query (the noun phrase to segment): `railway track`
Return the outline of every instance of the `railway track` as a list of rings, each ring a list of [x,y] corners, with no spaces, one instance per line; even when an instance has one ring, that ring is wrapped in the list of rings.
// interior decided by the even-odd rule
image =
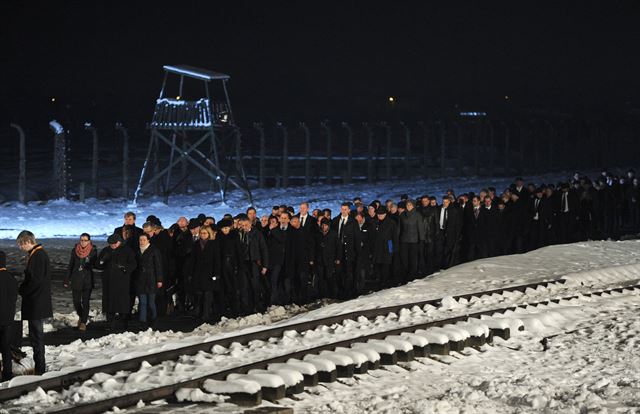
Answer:
[[[141,364],[161,364],[165,361],[183,359],[188,355],[201,356],[219,347],[226,349],[234,346],[271,341],[275,338],[287,338],[294,332],[325,332],[328,337],[334,336],[341,326],[352,324],[369,325],[367,329],[361,329],[362,334],[343,337],[313,346],[305,346],[290,353],[272,355],[249,363],[218,370],[202,375],[196,375],[189,379],[88,403],[63,407],[58,409],[51,407],[53,412],[93,413],[106,411],[115,406],[122,408],[150,401],[175,398],[176,393],[186,389],[201,389],[210,380],[223,381],[231,374],[240,375],[255,371],[279,366],[291,368],[291,361],[302,363],[311,356],[338,350],[348,356],[350,348],[382,340],[388,342],[390,337],[395,337],[396,349],[385,354],[383,345],[372,346],[379,351],[378,363],[395,363],[398,358],[405,360],[431,353],[445,353],[452,349],[456,350],[467,345],[479,346],[491,339],[493,335],[509,338],[509,328],[503,324],[492,322],[483,323],[482,334],[476,329],[476,335],[459,336],[451,335],[444,341],[434,341],[434,328],[464,324],[469,321],[526,308],[544,306],[555,303],[627,291],[632,292],[639,288],[637,279],[606,290],[572,295],[513,306],[494,308],[429,321],[426,310],[432,311],[443,306],[443,299],[438,299],[382,308],[364,310],[296,324],[291,324],[243,335],[231,337],[148,355],[50,378],[44,378],[40,381],[6,389],[0,390],[0,399],[7,401],[39,387],[45,390],[62,390],[89,380],[97,373],[112,374],[122,371],[132,371],[140,368]],[[565,280],[554,280],[455,296],[451,299],[457,303],[467,303],[497,296],[509,296],[540,291],[551,294],[564,284]],[[334,374],[316,370],[315,381],[307,364],[307,377],[303,379],[308,386],[319,380],[328,381],[335,379],[332,375],[352,375],[375,366],[375,361],[369,360],[336,366]],[[260,394],[256,393],[249,397],[243,393],[233,396],[238,403],[257,403],[256,399],[276,400],[286,394],[301,391],[301,385],[292,383],[269,387],[262,387]],[[432,332],[420,339],[420,335],[409,336],[411,340],[401,340],[416,331]],[[408,313],[421,313],[420,317],[402,319]],[[324,329],[329,325],[340,325],[332,332]],[[356,351],[353,355],[362,358],[363,353]]]

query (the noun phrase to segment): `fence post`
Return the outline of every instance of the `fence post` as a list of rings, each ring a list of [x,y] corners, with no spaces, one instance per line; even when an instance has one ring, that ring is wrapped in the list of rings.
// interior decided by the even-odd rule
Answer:
[[[423,133],[423,153],[422,166],[423,172],[422,177],[427,178],[428,176],[428,168],[429,162],[428,158],[429,152],[428,154],[429,146],[429,136],[428,129],[422,121],[418,121],[418,126],[422,129]]]
[[[516,124],[517,124],[519,131],[519,167],[519,173],[522,174],[524,173],[524,162],[525,156],[524,158],[525,145],[526,133],[526,129],[521,123],[517,122]]]
[[[442,120],[441,123],[441,137],[440,160],[440,173],[441,177],[445,177],[445,158],[446,150],[445,146],[446,134],[446,121]]]
[[[454,127],[456,131],[457,145],[457,154],[458,158],[457,163],[458,176],[464,176],[464,161],[463,132],[463,128],[459,122],[455,120]]]
[[[98,196],[98,161],[99,157],[98,136],[96,128],[89,122],[85,122],[84,125],[85,130],[89,131],[92,135],[92,156],[91,185],[91,193],[97,200]]]
[[[508,124],[504,121],[500,121],[500,123],[503,127],[505,132],[504,151],[504,170],[505,174],[509,174],[510,152],[510,132]]]
[[[326,145],[327,143],[326,152],[326,180],[328,184],[332,183],[333,174],[332,169],[332,134],[330,126],[328,125],[328,121],[322,121],[321,126],[325,129],[326,135]]]
[[[411,169],[410,170],[411,147],[411,133],[409,127],[403,122],[399,122],[404,131],[405,135],[405,152],[404,156],[405,160],[404,167],[404,174],[405,178],[409,178]]]
[[[369,124],[365,122],[363,125],[367,132],[367,138],[368,142],[367,146],[368,150],[367,161],[367,179],[370,184],[374,182],[374,177],[373,154],[373,130]]]
[[[555,130],[552,123],[550,121],[546,120],[545,121],[545,122],[549,128],[549,134],[548,163],[547,161],[549,171],[552,171],[553,167],[553,162],[554,144]]]
[[[489,134],[489,176],[493,176],[495,172],[495,166],[494,147],[495,143],[494,136],[494,129],[493,124],[490,119],[487,123]]]
[[[78,189],[79,195],[79,201],[82,203],[86,202],[85,201],[85,183],[84,181],[79,183],[79,191]]]
[[[386,135],[386,146],[385,169],[385,177],[387,181],[391,180],[392,169],[391,148],[392,143],[391,142],[391,126],[385,122],[381,122],[381,126],[385,129]]]
[[[66,135],[63,127],[58,121],[52,120],[48,124],[55,134],[54,139],[54,154],[53,169],[54,191],[55,196],[58,198],[66,199],[67,193],[67,181],[66,158]]]
[[[115,129],[121,132],[123,140],[122,155],[122,197],[126,199],[128,194],[128,180],[129,158],[129,139],[128,132],[120,122],[115,123]]]
[[[353,161],[353,132],[350,126],[346,122],[342,122],[342,127],[346,129],[347,133],[347,144],[348,148],[347,159],[347,164],[346,183],[352,183],[352,175],[353,169],[352,171]]]
[[[254,129],[256,129],[259,135],[259,147],[258,184],[259,188],[265,188],[265,166],[266,146],[264,130],[262,124],[263,123],[255,122],[253,124]]]
[[[479,177],[479,170],[480,148],[480,137],[482,130],[482,121],[478,121],[473,124],[475,126],[473,135],[474,139],[473,145],[474,149],[474,175]]]
[[[311,147],[310,132],[304,121],[299,124],[303,131],[305,138],[305,186],[309,186],[311,183]]]
[[[25,204],[26,200],[26,156],[25,135],[24,131],[20,125],[11,122],[10,126],[15,129],[16,129],[19,135],[19,168],[18,191],[18,199],[20,203]]]
[[[282,130],[283,147],[282,148],[282,168],[281,172],[282,178],[281,183],[282,187],[288,187],[289,178],[288,167],[288,132],[286,126],[279,122],[278,121],[277,127]]]

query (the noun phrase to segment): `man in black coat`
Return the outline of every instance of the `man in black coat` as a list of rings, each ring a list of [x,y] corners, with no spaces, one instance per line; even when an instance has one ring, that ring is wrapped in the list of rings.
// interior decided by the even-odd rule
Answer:
[[[436,221],[435,244],[435,262],[439,269],[446,269],[459,263],[461,237],[463,224],[462,209],[453,204],[449,196],[443,196],[442,204],[437,210],[435,216]]]
[[[360,212],[356,214],[356,220],[358,227],[356,234],[356,254],[357,260],[355,274],[356,293],[361,294],[365,293],[365,288],[367,281],[372,279],[373,275],[372,256],[373,228],[374,227],[373,223],[367,220],[364,212]]]
[[[534,191],[535,197],[528,201],[527,209],[528,231],[528,243],[527,250],[533,250],[543,246],[545,242],[546,222],[544,213],[545,209],[544,188],[536,188]]]
[[[16,304],[18,289],[17,281],[12,274],[7,271],[6,266],[6,254],[0,250],[0,349],[2,357],[2,382],[7,381],[13,378],[12,363],[11,341],[13,334],[14,319],[16,311]]]
[[[317,245],[317,266],[318,288],[318,293],[320,297],[331,298],[336,298],[338,294],[338,286],[336,281],[335,270],[340,263],[342,250],[336,233],[330,227],[332,222],[326,217],[321,219],[321,231]]]
[[[415,202],[410,199],[405,202],[405,211],[399,214],[400,230],[400,257],[403,268],[401,282],[405,282],[415,279],[418,275],[419,251],[420,244],[424,241],[425,237],[424,233],[425,229],[423,225],[423,216],[419,213],[415,207]]]
[[[576,233],[578,228],[579,210],[579,202],[575,192],[571,190],[568,183],[563,183],[561,186],[560,199],[560,205],[558,217],[558,243],[569,243],[575,240]]]
[[[291,281],[295,274],[296,266],[296,256],[298,249],[291,234],[294,230],[289,225],[291,217],[290,213],[285,211],[279,214],[279,224],[270,226],[271,228],[267,241],[269,256],[269,269],[271,289],[270,305],[276,304],[280,305],[290,303],[291,297]]]
[[[43,324],[44,319],[52,317],[51,286],[51,268],[48,255],[41,245],[37,244],[34,234],[26,230],[20,233],[17,238],[17,243],[20,249],[28,254],[24,280],[20,286],[19,292],[22,297],[22,319],[28,321],[29,335],[33,349],[35,365],[35,372],[41,376],[46,370]]]
[[[172,240],[167,230],[157,223],[147,222],[143,225],[143,230],[149,237],[151,244],[157,248],[162,261],[163,281],[163,287],[159,288],[155,296],[158,314],[159,316],[163,316],[172,311],[173,305],[171,294],[175,289],[175,281],[174,277],[175,269],[175,265]],[[172,289],[167,291],[170,287]]]
[[[301,227],[301,219],[297,216],[293,216],[290,223],[293,231],[294,245],[297,246],[298,253],[296,256],[296,265],[295,274],[293,280],[293,300],[297,303],[302,305],[308,302],[310,294],[308,287],[310,279],[316,260],[316,249],[317,235],[309,229],[305,230]]]
[[[247,215],[243,215],[239,220],[240,235],[241,241],[243,247],[245,264],[243,268],[247,273],[246,277],[248,280],[250,288],[250,299],[253,312],[264,312],[267,308],[267,301],[268,285],[267,274],[269,263],[268,247],[262,232],[253,223]]]
[[[486,236],[488,228],[488,211],[483,207],[479,196],[472,196],[472,209],[465,215],[464,222],[464,241],[467,261],[472,261],[478,259],[487,257],[487,251],[488,249]]]
[[[107,320],[111,329],[114,329],[116,325],[116,314],[118,314],[123,322],[125,330],[128,325],[128,321],[131,310],[130,298],[132,289],[131,276],[136,268],[137,264],[134,251],[130,248],[122,244],[123,240],[119,234],[113,234],[107,240],[108,246],[100,251],[96,264],[96,268],[102,272],[102,286],[103,292],[102,301],[103,313],[107,315]]]
[[[350,213],[350,204],[345,202],[341,204],[340,215],[336,216],[332,221],[331,229],[337,233],[341,248],[341,255],[342,259],[340,264],[336,270],[340,287],[340,291],[342,298],[352,298],[355,294],[355,290],[354,277],[356,261],[356,246],[355,242],[357,225],[355,219]]]
[[[386,207],[381,206],[376,210],[377,216],[377,221],[374,225],[373,232],[372,257],[374,272],[376,279],[375,283],[377,289],[391,285],[391,268],[394,256],[399,246],[399,231],[394,220],[389,217]]]

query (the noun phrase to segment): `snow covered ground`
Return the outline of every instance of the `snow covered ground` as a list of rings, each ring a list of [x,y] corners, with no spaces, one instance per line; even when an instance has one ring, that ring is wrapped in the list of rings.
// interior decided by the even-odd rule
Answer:
[[[343,303],[330,305],[278,322],[284,324],[346,312],[360,308],[404,303],[541,280],[565,278],[567,283],[540,290],[468,302],[445,300],[443,307],[423,312],[395,315],[367,322],[359,320],[351,324],[320,328],[301,335],[289,335],[269,344],[261,343],[224,349],[214,348],[212,354],[184,358],[178,362],[155,367],[143,366],[138,373],[99,376],[65,395],[32,393],[14,407],[17,413],[25,405],[57,403],[96,398],[131,389],[217,371],[234,365],[243,364],[267,354],[286,353],[296,349],[304,349],[330,340],[332,336],[345,338],[387,328],[398,322],[425,321],[490,308],[507,306],[514,303],[530,303],[543,298],[575,293],[640,278],[640,241],[620,242],[593,242],[549,247],[525,254],[488,259],[459,266],[402,287],[386,290]],[[271,324],[270,315],[254,315],[243,319],[227,321],[214,326],[204,325],[192,333],[161,333],[149,331],[137,335],[125,333],[85,342],[77,341],[68,345],[46,348],[51,371],[46,375],[57,375],[56,369],[69,370],[160,350],[265,328],[256,325]],[[455,380],[442,367],[443,382],[452,387],[447,405],[437,406],[436,401],[441,396],[433,391],[424,391],[425,383],[432,370],[416,364],[415,373],[406,372],[395,379],[405,387],[409,396],[414,388],[417,396],[409,398],[400,405],[407,412],[454,411],[465,407],[461,402],[467,395],[453,395]],[[327,387],[334,395],[326,395],[319,387],[317,402],[305,407],[306,398],[295,408],[312,411],[315,404],[326,409],[345,412],[365,412],[365,402],[352,402],[330,387],[341,387],[337,384]],[[495,357],[486,360],[497,370],[511,359],[525,358],[526,354],[504,354],[493,347],[474,359],[442,361],[455,367],[476,361],[476,370],[481,373],[482,358]],[[512,412],[525,408],[544,407],[554,399],[543,393],[546,402],[526,398],[509,409],[505,404],[503,412]],[[536,337],[517,336],[515,346],[510,342],[504,346],[519,348],[524,351],[534,348]],[[374,411],[393,412],[393,394],[386,394]],[[618,302],[599,301],[595,312],[614,312],[620,309]],[[575,323],[588,321],[599,316],[587,308]],[[488,411],[489,402],[482,406],[483,398],[490,401],[492,393],[488,391],[488,397],[479,397],[479,404],[470,408]],[[473,381],[474,375],[469,375],[468,382],[461,381],[461,390],[481,386]],[[555,331],[536,332],[536,336],[556,333],[558,326],[554,324]],[[636,296],[628,305],[632,310],[639,302]],[[284,317],[291,317],[297,310],[284,310]],[[504,378],[505,383],[517,380],[521,376]],[[18,384],[30,378],[15,380]],[[367,401],[372,394],[358,401]],[[640,368],[635,359],[632,366]],[[9,402],[0,408],[10,408]],[[385,389],[393,389],[387,382]],[[540,375],[546,371],[540,367]],[[425,398],[418,397],[424,392]]]
[[[294,408],[294,412],[333,413],[506,413],[541,412],[580,413],[640,413],[640,298],[633,296],[621,298],[613,297],[593,307],[583,307],[581,316],[556,326],[552,324],[542,325],[539,330],[524,330],[507,341],[496,338],[493,346],[483,346],[480,351],[469,348],[446,357],[420,358],[412,362],[389,367],[329,384],[321,384],[292,399],[280,400],[279,404]]]
[[[84,203],[62,200],[55,200],[48,202],[33,201],[25,205],[13,202],[4,203],[0,208],[0,239],[14,239],[21,230],[29,229],[39,238],[76,238],[84,231],[98,238],[106,238],[116,227],[121,225],[125,211],[134,211],[139,217],[138,222],[140,226],[148,215],[153,214],[160,218],[163,224],[173,224],[180,216],[195,217],[201,212],[219,218],[226,213],[236,214],[248,208],[248,200],[237,191],[230,194],[225,205],[217,193],[210,192],[188,195],[177,195],[170,197],[168,206],[158,197],[144,197],[134,206],[123,200],[101,200],[89,199]],[[424,180],[396,181],[372,184],[330,185],[317,185],[253,190],[254,202],[259,215],[269,214],[273,205],[289,204],[297,207],[302,201],[310,201],[312,208],[331,208],[336,214],[342,202],[359,195],[366,203],[376,199],[385,200],[389,198],[399,200],[400,195],[405,193],[413,197],[428,195],[442,196],[448,189],[454,189],[456,193],[475,191],[487,186],[494,186],[500,191],[512,184],[513,178],[494,177],[444,178]],[[561,180],[565,180],[574,173],[564,172],[525,178],[527,182],[542,183],[556,183]]]

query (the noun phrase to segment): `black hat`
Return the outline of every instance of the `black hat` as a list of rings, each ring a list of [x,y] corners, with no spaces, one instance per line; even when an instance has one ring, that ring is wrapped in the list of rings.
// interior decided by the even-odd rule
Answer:
[[[247,215],[248,214],[243,213],[239,213],[233,218],[236,220],[247,220],[249,219]]]
[[[194,229],[201,226],[201,223],[199,219],[197,218],[191,218],[188,224],[188,229]]]
[[[124,242],[124,240],[120,234],[114,233],[108,237],[107,242],[109,244],[114,244],[118,242]]]
[[[204,222],[205,221],[207,216],[203,213],[200,213],[197,217],[198,220],[202,222]]]
[[[321,225],[324,225],[325,224],[330,226],[331,224],[331,220],[325,217],[321,219]]]
[[[376,211],[376,214],[387,214],[387,210],[386,207],[381,205],[381,206],[378,207]]]
[[[397,207],[402,209],[406,209],[406,202],[404,201],[400,201],[399,203],[398,201]]]
[[[225,218],[218,222],[217,225],[218,229],[221,229],[225,227],[233,227],[233,220],[227,219]]]
[[[540,193],[544,192],[544,188],[543,187],[539,187],[535,189],[535,193]]]
[[[4,251],[0,251],[0,268],[5,268],[6,266],[6,255]]]

